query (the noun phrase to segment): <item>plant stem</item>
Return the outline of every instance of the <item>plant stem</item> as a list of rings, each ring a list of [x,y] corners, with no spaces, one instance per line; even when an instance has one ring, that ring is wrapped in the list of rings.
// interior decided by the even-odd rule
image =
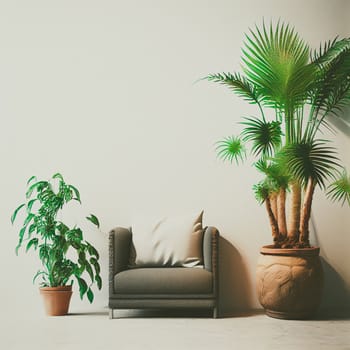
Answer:
[[[261,105],[257,100],[257,103],[261,113],[263,121],[266,122],[265,115]]]

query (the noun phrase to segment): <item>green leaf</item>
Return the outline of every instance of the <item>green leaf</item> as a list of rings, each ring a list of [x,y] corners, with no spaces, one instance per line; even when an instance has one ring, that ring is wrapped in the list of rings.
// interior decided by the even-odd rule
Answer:
[[[28,199],[32,195],[33,191],[37,189],[39,186],[39,188],[42,187],[49,186],[49,183],[46,181],[40,181],[38,182],[37,182],[30,186],[26,193],[26,198]]]
[[[33,206],[33,204],[38,200],[36,199],[30,199],[32,200],[28,201],[27,206],[27,211],[28,213],[32,211],[31,210]]]
[[[17,244],[16,248],[15,249],[15,253],[18,257],[18,253],[20,246],[21,248],[21,244]]]
[[[217,145],[216,150],[219,158],[220,158],[224,161],[228,160],[232,163],[234,159],[238,165],[239,161],[243,161],[246,155],[244,144],[240,138],[232,136],[229,137],[227,137],[223,140],[218,142]]]
[[[80,298],[82,299],[88,288],[87,284],[86,284],[85,280],[77,276],[76,275],[78,282],[79,286]]]
[[[29,249],[34,245],[35,250],[37,249],[38,243],[38,238],[35,238],[31,239],[28,243],[26,247],[26,251],[27,253]]]
[[[67,187],[64,192],[64,198],[66,203],[70,201],[71,199],[72,201],[73,195],[72,191],[71,189]]]
[[[69,188],[74,192],[75,196],[75,198],[73,199],[75,199],[80,203],[81,203],[80,194],[77,188],[72,185],[69,185]]]
[[[56,226],[56,227],[58,231],[61,235],[66,235],[68,236],[70,231],[68,226],[61,222],[59,222]],[[75,229],[71,230],[71,231],[75,231],[73,230]]]
[[[32,281],[34,285],[36,279],[37,279],[38,276],[42,275],[46,276],[48,275],[47,272],[43,271],[41,271],[39,270],[34,276]]]
[[[95,280],[97,284],[99,290],[101,290],[102,286],[102,280],[100,276],[101,275],[96,275],[95,278]]]
[[[35,216],[33,213],[29,213],[26,218],[24,222],[24,226],[27,226],[29,223]]]
[[[90,303],[92,303],[94,299],[94,295],[91,289],[92,288],[88,288],[87,293],[87,297]]]
[[[90,262],[94,267],[97,275],[98,274],[100,273],[100,266],[96,258],[92,257],[90,258]]]
[[[92,282],[94,281],[94,275],[93,270],[90,264],[86,261],[85,265],[84,265],[86,270],[89,275]]]
[[[11,223],[13,224],[20,209],[24,207],[25,205],[26,204],[22,204],[18,207],[17,207],[11,217]]]
[[[49,247],[45,244],[43,245],[41,245],[39,251],[39,258],[45,265],[49,258]]]
[[[60,173],[56,173],[51,177],[54,179],[58,179],[62,181],[63,183],[64,181],[63,177]]]
[[[73,242],[73,241],[79,244],[82,240],[83,238],[83,234],[81,230],[82,229],[76,228],[74,229],[72,229],[65,232],[66,235],[68,240]]]
[[[87,242],[86,241],[87,247],[87,249],[89,253],[91,256],[95,256],[97,258],[95,259],[99,259],[99,254],[97,250],[90,244]]]
[[[32,223],[29,227],[28,233],[30,234],[34,232],[36,228],[37,227],[35,223],[33,225]]]
[[[25,225],[19,232],[19,241],[17,246],[15,250],[16,251],[16,255],[18,255],[18,251],[22,244],[24,235],[26,230],[26,229]]]
[[[89,215],[91,216],[86,217],[86,219],[93,223],[95,225],[96,225],[99,229],[100,225],[98,218],[95,215],[91,214]]]
[[[83,265],[86,261],[86,256],[85,252],[81,250],[78,255],[79,256],[79,260],[83,263],[80,263]]]
[[[28,179],[27,183],[27,187],[30,183],[31,182],[34,180],[36,181],[36,179],[37,181],[36,176],[32,176]]]

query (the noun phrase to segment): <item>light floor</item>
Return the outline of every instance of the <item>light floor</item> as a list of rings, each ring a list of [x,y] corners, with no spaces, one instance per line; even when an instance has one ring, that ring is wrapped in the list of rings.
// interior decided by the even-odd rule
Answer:
[[[103,309],[95,312],[85,313],[76,313],[63,317],[47,317],[42,314],[22,315],[18,314],[1,318],[0,337],[0,348],[6,350],[24,349],[75,350],[81,349],[88,350],[101,350],[105,349],[128,350],[138,349],[147,350],[159,349],[170,350],[197,350],[212,349],[219,350],[232,349],[242,350],[246,349],[253,350],[296,349],[301,350],[324,349],[341,350],[350,349],[350,319],[346,317],[332,320],[290,321],[272,319],[260,313],[217,319],[208,318],[205,314],[196,312],[189,315],[162,313],[141,315],[136,312],[121,311],[117,313],[118,319],[109,320],[107,310]]]

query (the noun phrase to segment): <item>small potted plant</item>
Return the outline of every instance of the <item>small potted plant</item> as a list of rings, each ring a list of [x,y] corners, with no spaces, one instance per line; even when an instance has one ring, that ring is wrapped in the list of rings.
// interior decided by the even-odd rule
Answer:
[[[70,299],[72,294],[73,279],[77,280],[81,300],[85,295],[91,304],[95,296],[91,288],[94,283],[100,290],[103,284],[100,275],[99,255],[96,249],[84,239],[82,230],[78,226],[70,227],[58,218],[58,215],[67,203],[74,201],[81,203],[80,194],[76,187],[65,182],[61,174],[57,173],[48,181],[39,181],[33,176],[27,181],[26,201],[15,210],[11,218],[12,225],[19,212],[25,212],[23,224],[19,231],[19,240],[16,249],[16,255],[21,247],[25,245],[26,252],[33,249],[37,252],[42,265],[41,269],[34,275],[33,282],[41,276],[40,291],[43,297],[47,314],[53,316],[64,315],[68,313]],[[96,216],[91,215],[85,218],[98,227],[99,222]],[[90,280],[89,284],[86,278]]]
[[[337,118],[345,106],[350,105],[350,38],[336,39],[322,44],[318,50],[312,51],[307,43],[288,25],[280,22],[276,25],[257,27],[247,34],[242,56],[244,73],[222,73],[210,75],[207,79],[227,86],[235,93],[251,104],[258,105],[258,115],[244,118],[240,121],[243,129],[239,136],[230,136],[219,142],[217,148],[218,156],[225,160],[240,162],[246,158],[246,145],[250,146],[252,154],[255,158],[254,166],[263,176],[262,180],[253,187],[258,202],[265,205],[272,232],[273,244],[262,247],[257,274],[257,288],[259,300],[269,316],[280,318],[308,318],[316,311],[321,299],[322,269],[319,257],[319,247],[310,247],[309,232],[309,223],[314,192],[318,188],[326,191],[331,200],[337,200],[350,204],[350,178],[342,167],[334,148],[324,135],[320,136],[322,129],[332,128],[329,122],[332,118]]]

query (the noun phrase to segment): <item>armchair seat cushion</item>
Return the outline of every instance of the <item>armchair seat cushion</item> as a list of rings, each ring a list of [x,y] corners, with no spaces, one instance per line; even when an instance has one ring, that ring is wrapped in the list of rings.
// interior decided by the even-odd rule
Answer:
[[[171,267],[161,268],[136,268],[120,272],[114,276],[114,294],[137,294],[146,295],[177,294],[182,295],[209,294],[213,293],[213,280],[212,273],[202,268]]]

